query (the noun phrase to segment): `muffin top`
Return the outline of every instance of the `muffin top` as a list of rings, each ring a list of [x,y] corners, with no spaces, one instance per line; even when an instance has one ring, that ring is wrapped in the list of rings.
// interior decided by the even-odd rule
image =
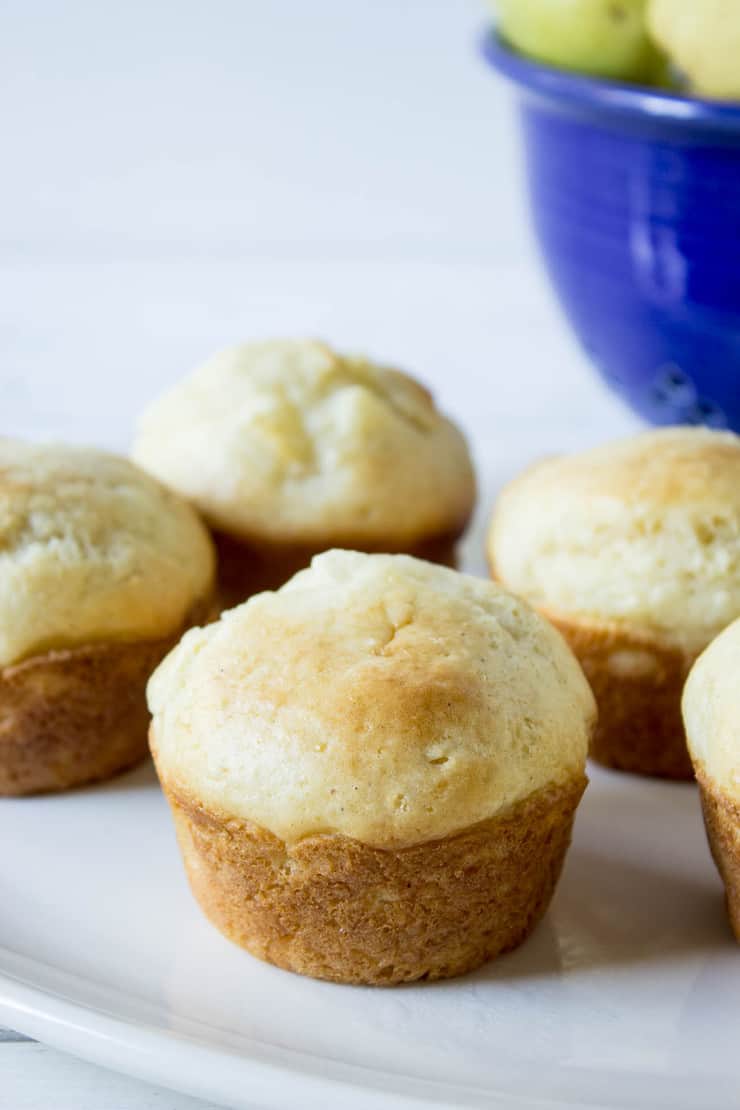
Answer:
[[[737,620],[721,633],[702,654],[693,666],[684,689],[682,707],[689,749],[695,765],[706,774],[735,802],[740,804],[740,620]]]
[[[31,444],[0,438],[0,666],[49,650],[85,645],[96,641],[158,638],[178,631],[192,605],[208,596],[214,573],[214,556],[208,534],[191,507],[125,459],[96,450],[74,447]]]
[[[189,631],[152,676],[147,693],[153,717],[152,746],[160,775],[169,789],[221,815],[250,820],[290,843],[311,834],[340,833],[378,847],[398,847],[439,838],[491,817],[543,787],[582,775],[595,708],[592,695],[578,664],[558,632],[522,602],[495,585],[410,557],[332,551],[321,554],[277,592],[258,594],[207,628]]]
[[[219,353],[150,406],[141,419],[132,455],[143,466],[192,501],[214,527],[246,540],[319,546],[413,545],[429,538],[460,533],[470,515],[475,497],[474,477],[466,443],[460,431],[438,412],[428,391],[406,375],[359,358],[341,356],[317,341],[278,341],[242,345]]]
[[[491,569],[507,586],[553,616],[624,623],[691,650],[699,650],[740,613],[740,436],[699,428],[669,428],[640,435],[577,455],[547,460],[533,467],[503,490],[488,534]]]

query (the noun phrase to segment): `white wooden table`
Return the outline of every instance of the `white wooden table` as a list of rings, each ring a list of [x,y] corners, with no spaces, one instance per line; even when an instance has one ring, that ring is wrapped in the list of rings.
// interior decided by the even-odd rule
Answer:
[[[494,448],[513,468],[519,462],[516,427],[506,416],[524,403],[542,428],[542,451],[633,426],[631,420],[591,377],[562,325],[530,250],[507,100],[475,57],[475,37],[483,15],[476,0],[381,0],[371,5],[335,0],[273,0],[107,5],[78,0],[59,7],[8,0],[0,29],[0,63],[15,109],[5,140],[0,234],[7,245],[0,268],[0,432],[87,440],[125,449],[134,416],[148,396],[220,345],[247,336],[315,334],[449,380],[444,406],[455,412],[454,372],[462,359],[480,374],[481,404],[489,407]],[[0,1028],[0,1110],[185,1110],[206,1104],[101,1070]],[[556,402],[561,420],[555,425],[547,418]]]
[[[136,1110],[208,1110],[213,1105],[122,1076],[99,1068],[35,1042],[22,1039],[19,1034],[0,1029],[0,1107],[4,1110],[40,1110],[52,1107],[56,1110]]]

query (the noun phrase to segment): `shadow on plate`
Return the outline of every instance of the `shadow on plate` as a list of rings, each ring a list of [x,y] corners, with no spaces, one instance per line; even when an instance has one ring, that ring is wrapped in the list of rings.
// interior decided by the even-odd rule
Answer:
[[[708,867],[706,877],[697,878],[644,863],[604,857],[598,853],[574,849],[570,855],[563,878],[548,914],[529,939],[519,948],[487,965],[473,975],[479,981],[539,980],[607,968],[649,965],[653,971],[657,965],[730,950],[733,942],[726,920],[721,888]]]

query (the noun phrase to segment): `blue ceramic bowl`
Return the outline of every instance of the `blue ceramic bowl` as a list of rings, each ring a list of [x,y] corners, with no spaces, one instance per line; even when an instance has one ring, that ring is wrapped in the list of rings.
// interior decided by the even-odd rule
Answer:
[[[705,101],[563,72],[525,59],[493,33],[483,43],[486,60],[517,85],[524,136],[528,185],[535,228],[550,278],[568,319],[603,378],[639,413],[654,424],[699,423],[740,430],[740,106]]]

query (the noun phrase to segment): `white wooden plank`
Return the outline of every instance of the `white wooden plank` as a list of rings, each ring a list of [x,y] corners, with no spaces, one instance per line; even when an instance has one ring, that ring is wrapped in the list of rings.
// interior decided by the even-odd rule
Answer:
[[[24,1042],[30,1040],[26,1036],[11,1029],[0,1027],[0,1045],[8,1043],[15,1043]]]
[[[0,1045],[0,1110],[217,1110],[214,1104],[204,1102],[94,1066],[35,1042],[5,1042]]]

